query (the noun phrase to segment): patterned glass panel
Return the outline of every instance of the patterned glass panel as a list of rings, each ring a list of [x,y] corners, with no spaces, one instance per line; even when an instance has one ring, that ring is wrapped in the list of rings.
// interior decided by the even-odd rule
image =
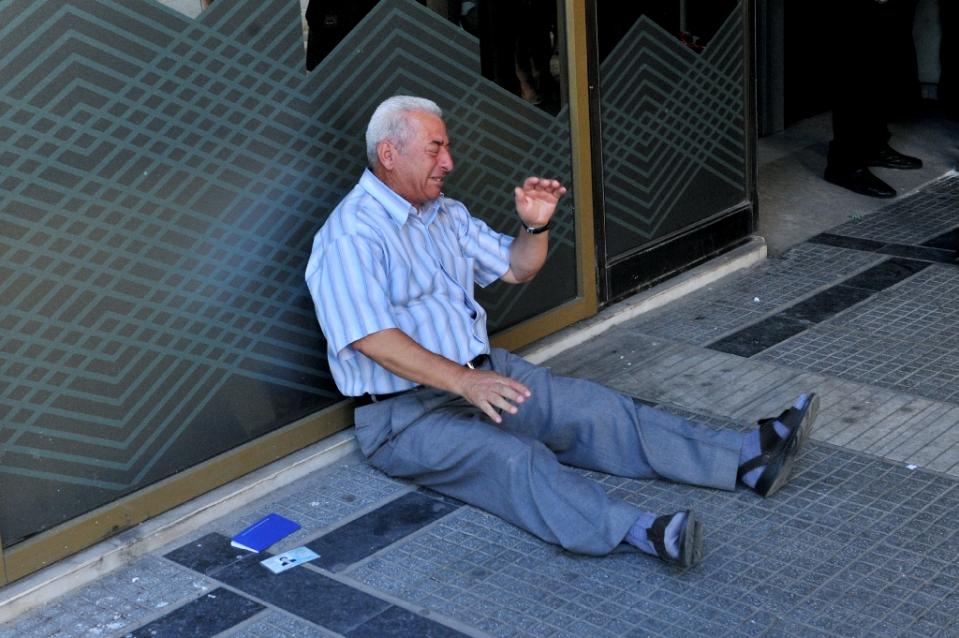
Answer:
[[[652,0],[630,3],[597,0],[599,48],[604,207],[607,257],[611,262],[745,200],[746,196],[743,22],[739,2],[695,2],[688,0]]]
[[[305,70],[301,4],[296,0],[218,0],[194,17],[152,0],[17,0],[0,3],[0,493],[0,536],[8,546],[339,401],[325,361],[325,347],[302,276],[313,233],[364,169],[363,129],[377,102],[400,91],[433,97],[446,109],[459,165],[448,183],[449,192],[498,229],[517,230],[510,188],[529,172],[571,180],[568,114],[563,106],[555,115],[483,78],[477,37],[413,0],[381,0],[309,73]],[[499,329],[566,302],[576,295],[574,228],[569,195],[559,213],[550,262],[538,283],[523,287],[493,286],[481,295]]]

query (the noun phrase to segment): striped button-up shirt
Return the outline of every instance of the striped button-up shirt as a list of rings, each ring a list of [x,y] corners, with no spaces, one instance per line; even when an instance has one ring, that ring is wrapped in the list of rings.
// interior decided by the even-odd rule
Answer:
[[[415,383],[393,374],[353,348],[351,344],[370,334],[390,328],[399,329],[425,348],[462,364],[489,350],[485,311],[474,299],[474,283],[485,287],[507,272],[512,238],[494,231],[480,220],[473,218],[462,203],[442,196],[428,204],[421,212],[389,188],[367,169],[355,187],[339,204],[316,235],[306,271],[306,281],[315,305],[318,319],[327,341],[328,360],[339,391],[346,395],[379,394],[395,392],[415,387]]]

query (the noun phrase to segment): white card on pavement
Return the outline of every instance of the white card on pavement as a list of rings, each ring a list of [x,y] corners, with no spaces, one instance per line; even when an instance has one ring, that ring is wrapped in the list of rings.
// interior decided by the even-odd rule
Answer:
[[[276,555],[260,562],[266,567],[275,574],[281,573],[298,565],[315,559],[320,556],[306,547],[297,547],[281,554]]]

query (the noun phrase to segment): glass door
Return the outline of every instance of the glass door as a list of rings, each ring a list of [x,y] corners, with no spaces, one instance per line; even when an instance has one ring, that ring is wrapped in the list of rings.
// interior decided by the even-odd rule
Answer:
[[[595,51],[599,92],[593,109],[599,142],[594,158],[597,209],[601,211],[598,227],[601,289],[606,300],[614,300],[686,268],[744,239],[753,229],[752,120],[750,103],[751,63],[749,3],[732,0],[641,0],[625,3],[612,0],[595,0],[591,7],[596,28]]]

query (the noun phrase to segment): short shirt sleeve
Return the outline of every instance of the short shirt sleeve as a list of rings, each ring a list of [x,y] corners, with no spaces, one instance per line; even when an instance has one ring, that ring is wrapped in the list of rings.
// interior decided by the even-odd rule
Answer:
[[[474,260],[474,281],[482,287],[486,287],[504,275],[510,267],[510,249],[514,238],[493,230],[483,221],[472,216],[460,202],[453,202],[449,209],[456,225],[459,239],[465,255]]]
[[[312,266],[306,278],[308,286],[316,307],[317,317],[329,344],[339,356],[352,356],[349,345],[365,336],[397,326],[391,311],[388,294],[389,286],[383,250],[373,240],[355,235],[344,235],[330,243]]]

